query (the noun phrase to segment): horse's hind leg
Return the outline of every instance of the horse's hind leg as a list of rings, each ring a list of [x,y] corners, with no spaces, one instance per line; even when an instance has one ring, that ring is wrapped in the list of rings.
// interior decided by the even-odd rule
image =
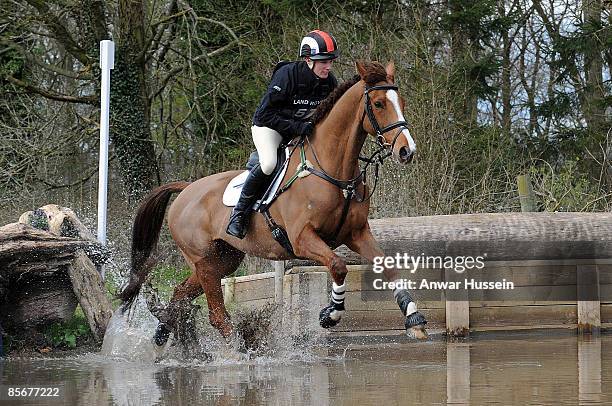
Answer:
[[[232,333],[232,326],[229,315],[225,308],[223,294],[221,287],[221,279],[233,273],[242,261],[244,257],[244,253],[232,247],[223,241],[218,240],[213,243],[213,249],[208,252],[205,256],[195,263],[196,269],[196,273],[206,296],[209,313],[209,320],[212,326],[218,330],[224,338],[228,339]]]
[[[190,264],[193,273],[174,289],[173,295],[168,305],[158,316],[160,322],[156,330],[154,338],[156,345],[160,346],[166,343],[171,331],[176,331],[177,325],[178,317],[182,308],[189,305],[192,301],[203,293],[202,287],[195,272],[195,266]]]
[[[192,274],[176,287],[173,292],[173,295],[169,303],[157,316],[160,321],[155,333],[154,338],[155,343],[159,346],[164,345],[167,341],[169,336],[172,331],[177,331],[177,327],[178,317],[184,307],[188,306],[192,301],[203,293],[203,290],[196,273],[196,267],[192,260],[188,255],[181,251],[181,253],[191,269]]]

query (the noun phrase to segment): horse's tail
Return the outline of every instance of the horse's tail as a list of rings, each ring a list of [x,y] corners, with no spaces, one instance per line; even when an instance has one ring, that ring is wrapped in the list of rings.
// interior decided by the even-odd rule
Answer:
[[[157,244],[167,205],[172,194],[183,190],[191,183],[185,182],[173,182],[159,187],[153,190],[143,201],[138,208],[133,225],[132,232],[131,265],[130,277],[128,283],[117,296],[123,303],[123,309],[124,311],[130,307],[140,291],[141,286],[144,282],[149,271],[154,264],[154,260],[149,258],[153,250]]]

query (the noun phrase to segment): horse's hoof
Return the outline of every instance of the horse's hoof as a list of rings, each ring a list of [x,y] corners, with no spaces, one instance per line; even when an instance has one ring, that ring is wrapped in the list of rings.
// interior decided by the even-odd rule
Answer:
[[[321,310],[319,317],[320,326],[326,329],[336,326],[339,322],[344,311],[342,310],[337,310],[332,303]]]
[[[163,323],[159,323],[156,329],[154,337],[154,341],[156,345],[161,347],[162,346],[166,344],[170,335],[171,331],[167,326],[167,325]]]
[[[408,337],[420,340],[425,340],[428,338],[428,334],[426,330],[425,329],[424,325],[420,325],[416,326],[413,326],[407,329],[406,333]]]
[[[232,329],[230,333],[226,336],[227,335],[222,334],[222,336],[225,342],[226,346],[232,346],[240,342],[242,337],[241,336],[238,332],[237,330]]]
[[[228,319],[223,325],[218,328],[218,330],[223,337],[226,341],[230,340],[234,340],[238,335],[238,333],[234,328],[233,324]]]
[[[427,339],[428,335],[425,329],[425,325],[427,322],[425,318],[421,313],[417,311],[407,316],[405,322],[406,334],[410,337],[422,340]]]

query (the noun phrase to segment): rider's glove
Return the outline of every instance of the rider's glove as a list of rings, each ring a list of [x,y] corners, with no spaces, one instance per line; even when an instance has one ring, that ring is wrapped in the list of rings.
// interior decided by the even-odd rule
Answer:
[[[314,125],[312,122],[308,121],[306,122],[304,122],[300,128],[299,135],[302,136],[306,136],[311,135],[314,130]]]

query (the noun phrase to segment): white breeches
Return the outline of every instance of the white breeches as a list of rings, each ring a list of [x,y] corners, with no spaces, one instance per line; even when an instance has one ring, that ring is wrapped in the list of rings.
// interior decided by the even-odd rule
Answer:
[[[253,140],[259,155],[259,160],[261,169],[266,175],[270,175],[276,166],[277,162],[277,150],[282,141],[282,137],[278,132],[273,129],[267,127],[251,126]]]

